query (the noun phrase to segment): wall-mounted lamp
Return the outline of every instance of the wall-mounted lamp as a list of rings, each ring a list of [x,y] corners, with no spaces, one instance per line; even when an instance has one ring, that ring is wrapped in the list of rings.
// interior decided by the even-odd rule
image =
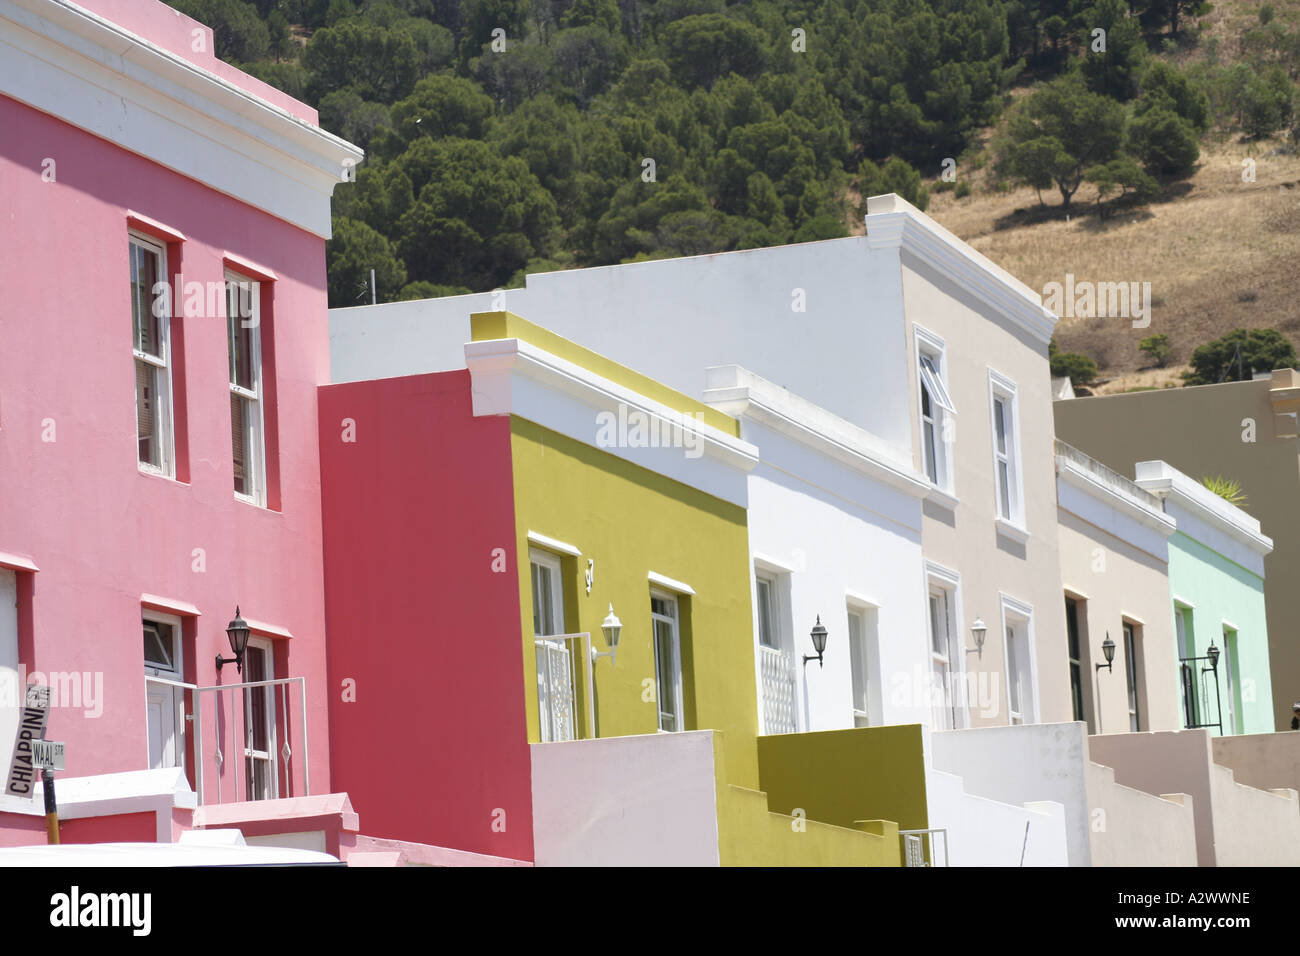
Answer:
[[[1104,667],[1108,672],[1112,672],[1112,668],[1115,651],[1115,645],[1107,630],[1105,639],[1102,644],[1102,648],[1106,661],[1104,664],[1100,663],[1095,664],[1096,671],[1100,671]]]
[[[1213,637],[1206,653],[1210,660],[1212,669],[1217,673],[1217,666],[1220,656],[1221,650],[1214,644]]]
[[[985,642],[987,631],[987,627],[980,617],[977,616],[971,628],[972,635],[975,642],[975,648],[966,648],[967,653],[976,652],[978,658],[982,659],[982,649]]]
[[[611,602],[607,616],[603,621],[601,627],[605,641],[610,650],[606,652],[597,652],[592,648],[592,657],[593,661],[599,657],[610,656],[612,667],[616,662],[616,653],[621,633],[622,625],[620,619],[615,615]]]
[[[824,667],[823,656],[828,635],[827,629],[820,622],[820,616],[817,614],[816,623],[810,633],[816,655],[803,655],[803,663],[805,667],[808,662],[815,659],[819,662],[819,667]]]
[[[250,626],[241,617],[239,608],[237,605],[235,619],[230,622],[226,630],[231,648],[235,656],[230,659],[225,659],[219,653],[216,658],[216,666],[219,673],[225,664],[234,663],[237,668],[237,672],[242,675],[242,662],[244,658],[250,633]]]

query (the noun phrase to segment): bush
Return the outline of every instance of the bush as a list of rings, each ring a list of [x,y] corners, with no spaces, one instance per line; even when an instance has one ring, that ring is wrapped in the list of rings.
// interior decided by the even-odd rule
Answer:
[[[1236,329],[1219,339],[1195,348],[1191,360],[1191,370],[1183,375],[1186,385],[1200,385],[1252,379],[1254,373],[1296,366],[1296,354],[1293,346],[1281,333],[1273,329]]]
[[[1096,381],[1099,371],[1098,363],[1090,357],[1081,353],[1069,352],[1060,352],[1053,338],[1049,344],[1049,360],[1052,377],[1068,376],[1073,387],[1086,388]]]
[[[1167,334],[1156,334],[1142,339],[1138,346],[1139,350],[1148,354],[1158,368],[1164,368],[1167,364],[1172,352],[1172,348]]]

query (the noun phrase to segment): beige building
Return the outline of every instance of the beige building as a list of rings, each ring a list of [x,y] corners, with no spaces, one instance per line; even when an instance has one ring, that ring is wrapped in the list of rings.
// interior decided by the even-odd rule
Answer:
[[[935,705],[934,727],[941,729],[1071,720],[1064,611],[1060,588],[1053,452],[1052,390],[1046,350],[1056,318],[1041,305],[1041,296],[892,194],[868,200],[867,240],[873,250],[898,250],[903,310],[907,328],[915,466],[932,482],[923,506],[922,550],[925,566],[932,662],[940,685],[948,678],[952,693]]]
[[[1072,719],[1086,722],[1091,734],[1179,729],[1176,645],[1172,629],[1168,573],[1169,539],[1176,529],[1175,519],[1164,513],[1160,500],[1131,481],[1059,440],[1056,455],[1058,512],[1062,585],[1064,593]],[[1104,644],[1109,639],[1113,644],[1111,661],[1107,667]]]
[[[1300,617],[1300,447],[1297,443],[1296,413],[1300,406],[1300,372],[1289,368],[1253,381],[1057,401],[1054,408],[1058,437],[1119,472],[1129,472],[1137,461],[1160,458],[1193,478],[1222,475],[1240,481],[1248,500],[1243,509],[1260,521],[1274,541],[1274,550],[1265,560],[1265,588],[1272,694],[1276,730],[1290,730],[1293,702],[1300,701],[1300,654],[1295,623]]]

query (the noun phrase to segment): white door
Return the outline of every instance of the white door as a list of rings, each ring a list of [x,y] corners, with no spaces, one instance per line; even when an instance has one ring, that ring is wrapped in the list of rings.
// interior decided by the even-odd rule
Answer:
[[[575,718],[574,667],[573,654],[565,641],[549,639],[565,633],[561,569],[560,560],[550,553],[534,550],[530,552],[530,571],[532,584],[536,671],[539,718],[539,737],[542,742],[566,741],[575,739]]]
[[[245,687],[244,697],[245,711],[245,774],[247,800],[275,799],[278,795],[278,775],[276,771],[276,699],[274,687]],[[249,683],[274,680],[273,650],[269,640],[250,637],[245,653],[243,682]]]
[[[178,715],[183,700],[181,690],[159,681],[181,682],[182,678],[182,663],[180,655],[180,622],[177,618],[160,615],[143,621],[143,652],[146,678],[153,677],[160,680],[146,680],[147,740],[149,769],[183,766],[183,727]]]
[[[0,761],[7,770],[10,763],[18,725],[22,689],[19,685],[21,677],[19,669],[17,622],[17,585],[15,572],[0,568]]]

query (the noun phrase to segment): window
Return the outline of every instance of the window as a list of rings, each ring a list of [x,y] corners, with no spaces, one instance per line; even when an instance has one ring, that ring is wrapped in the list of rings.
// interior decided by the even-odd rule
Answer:
[[[953,627],[952,592],[932,583],[928,596],[929,628],[933,685],[931,691],[933,714],[936,729],[954,729],[959,726],[957,710],[954,701],[954,674],[956,670],[952,637]]]
[[[1087,722],[1092,733],[1091,721],[1087,719],[1087,705],[1090,701],[1090,692],[1085,689],[1085,664],[1082,654],[1082,645],[1079,619],[1080,611],[1077,600],[1067,596],[1065,600],[1067,625],[1068,654],[1073,720]]]
[[[560,558],[538,549],[529,552],[533,603],[533,618],[539,716],[539,735],[542,742],[575,740],[576,719],[574,665],[572,650],[566,641],[552,639],[565,633],[561,567]]]
[[[1226,685],[1226,697],[1227,717],[1224,732],[1228,734],[1242,734],[1242,728],[1239,723],[1239,709],[1237,705],[1237,698],[1239,681],[1237,651],[1238,646],[1237,631],[1226,625],[1223,630],[1224,646],[1222,652]]]
[[[228,349],[234,485],[236,495],[257,505],[266,505],[266,482],[262,369],[261,356],[260,283],[231,272],[226,272]]]
[[[942,376],[942,352],[929,344],[921,345],[918,341],[919,357],[920,412],[924,465],[925,471],[932,483],[942,489],[948,488],[950,484],[946,439],[952,429],[947,417],[956,413]]]
[[[166,253],[164,247],[134,234],[129,239],[130,276],[133,330],[133,350],[135,371],[138,462],[142,469],[174,477],[174,439],[172,419],[172,387],[170,329],[167,304],[171,297],[154,294],[157,284],[167,282]]]
[[[778,593],[775,579],[760,574],[756,578],[756,590],[758,606],[758,631],[760,646],[780,650],[782,646],[780,638],[779,621],[777,610]]]
[[[1176,604],[1174,610],[1177,645],[1179,660],[1179,677],[1184,723],[1185,728],[1196,727],[1200,724],[1195,691],[1195,669],[1197,662],[1190,659],[1195,654],[1193,649],[1192,608]]]
[[[244,688],[245,748],[245,777],[247,800],[277,799],[278,794],[278,777],[275,764],[277,749],[276,741],[275,698],[273,685]],[[243,682],[250,683],[274,680],[273,650],[271,643],[264,638],[250,637],[245,653]]]
[[[181,625],[178,618],[157,614],[143,619],[143,660],[146,679],[146,696],[148,767],[152,769],[184,766],[184,746],[183,691],[173,684],[182,682]]]
[[[9,755],[18,730],[20,710],[13,705],[22,700],[24,692],[19,680],[25,675],[20,668],[18,625],[19,575],[12,570],[0,566],[0,700],[11,702],[0,707],[0,749],[4,754]]]
[[[850,662],[851,670],[854,726],[861,727],[883,724],[883,705],[879,679],[879,659],[877,637],[877,612],[875,608],[857,607],[850,605],[847,613]]]
[[[990,368],[991,416],[995,501],[997,517],[1015,525],[1023,524],[1019,467],[1018,428],[1015,384]]]
[[[1139,699],[1140,689],[1140,664],[1138,656],[1138,642],[1135,625],[1127,621],[1123,622],[1123,635],[1125,658],[1125,668],[1130,732],[1137,732],[1141,730],[1141,719]]]
[[[659,592],[651,592],[651,613],[653,630],[656,683],[656,696],[659,715],[658,720],[658,730],[666,732],[676,732],[684,729],[683,722],[681,659],[678,602],[676,598]]]
[[[1008,720],[1013,725],[1033,722],[1036,718],[1035,697],[1031,649],[1032,643],[1032,608],[1004,594],[1001,598],[1007,692]]]

